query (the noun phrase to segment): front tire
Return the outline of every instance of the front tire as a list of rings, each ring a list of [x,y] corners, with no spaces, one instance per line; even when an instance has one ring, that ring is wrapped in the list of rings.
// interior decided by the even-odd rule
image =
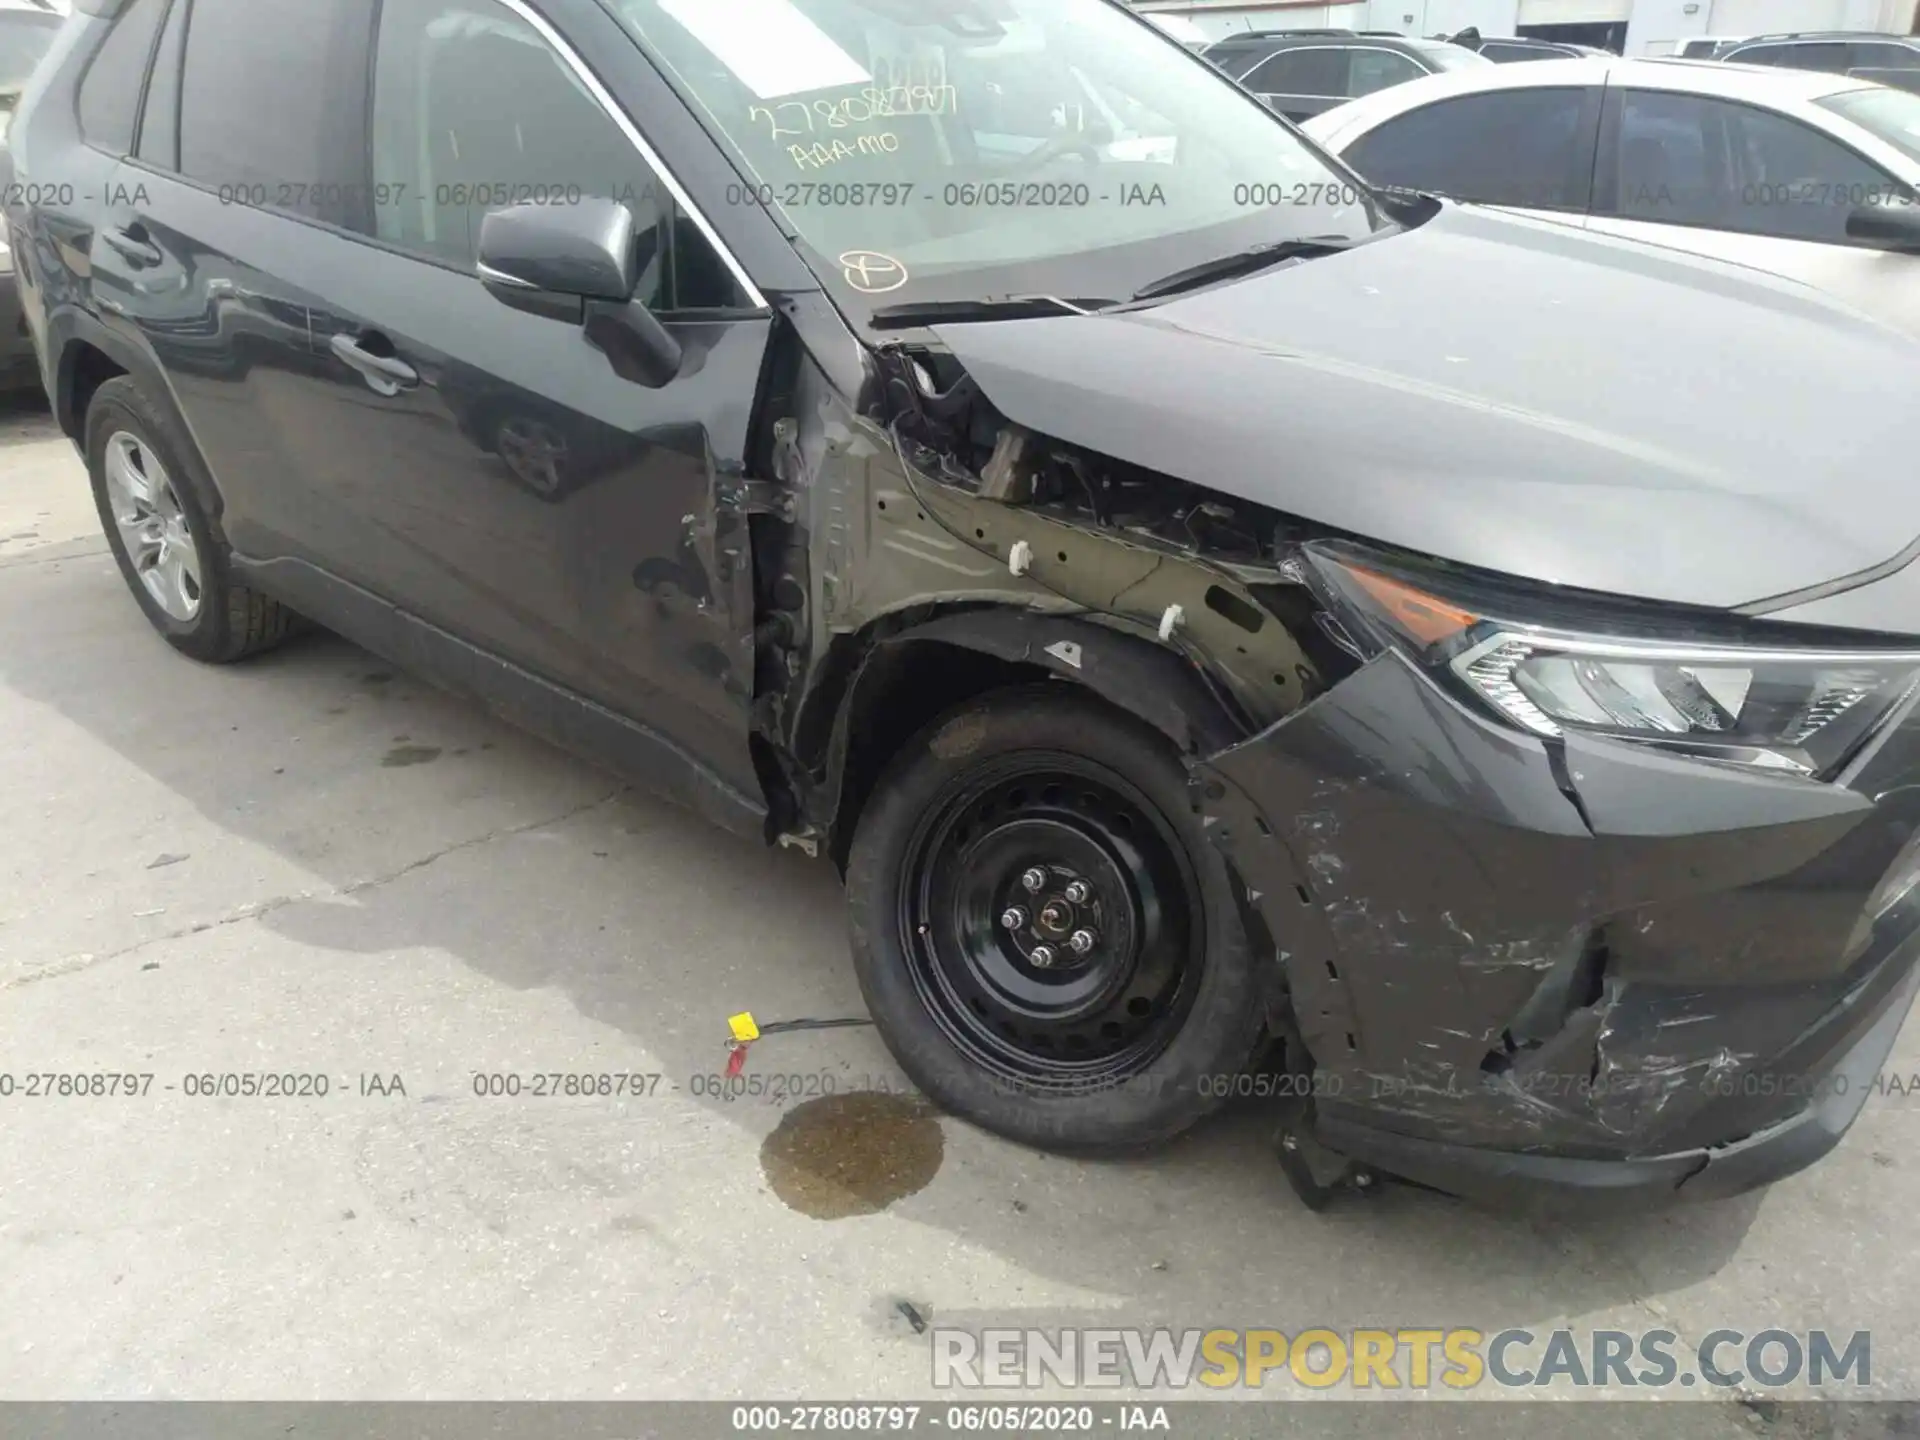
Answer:
[[[101,385],[86,410],[85,451],[98,514],[125,581],[153,627],[177,650],[209,663],[226,663],[272,648],[293,632],[298,622],[293,611],[232,579],[225,536],[200,504],[173,430],[130,377],[117,377]]]
[[[948,714],[910,742],[884,773],[860,818],[847,863],[852,945],[859,982],[884,1041],[907,1074],[943,1108],[1014,1140],[1051,1150],[1130,1150],[1172,1138],[1215,1108],[1256,1054],[1264,1030],[1261,988],[1225,864],[1206,839],[1188,798],[1186,770],[1166,740],[1140,722],[1060,683],[993,693]]]

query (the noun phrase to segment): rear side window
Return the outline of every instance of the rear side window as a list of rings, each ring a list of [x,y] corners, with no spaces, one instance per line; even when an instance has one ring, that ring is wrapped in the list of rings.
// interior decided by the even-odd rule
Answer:
[[[723,309],[747,305],[722,261],[678,208],[639,150],[545,38],[513,12],[488,0],[383,0],[376,48],[373,99],[373,233],[381,240],[464,271],[472,271],[485,212],[517,204],[575,202],[588,196],[621,200],[633,211],[642,236],[643,270],[635,298],[657,310]]]
[[[1503,63],[1509,63],[1554,58],[1561,53],[1539,46],[1526,45],[1509,42],[1489,41],[1481,44],[1480,53],[1490,60]]]
[[[1261,64],[1242,83],[1245,88],[1257,94],[1283,96],[1340,97],[1346,95],[1349,69],[1349,52],[1343,48],[1325,47],[1302,48],[1279,52]]]
[[[1765,45],[1736,51],[1725,58],[1738,63],[1757,64],[1843,75],[1848,67],[1848,45],[1838,42],[1802,42],[1797,43]]]
[[[365,80],[374,0],[194,0],[186,40],[180,111],[179,166],[181,173],[236,203],[273,208],[337,224],[354,223],[363,211]]]
[[[1851,47],[1848,73],[1852,76],[1912,92],[1920,90],[1920,48],[1881,42],[1856,42]]]
[[[1403,189],[1433,191],[1461,200],[1542,209],[1585,210],[1594,142],[1582,117],[1587,113],[1587,91],[1574,86],[1490,92],[1441,101],[1387,121],[1350,146],[1343,157],[1373,183]]]
[[[1357,48],[1352,51],[1347,93],[1355,98],[1422,77],[1428,72],[1404,55],[1383,49]]]
[[[115,22],[85,73],[79,89],[78,106],[82,136],[90,145],[116,155],[125,155],[131,150],[149,58],[167,7],[167,0],[136,0]]]

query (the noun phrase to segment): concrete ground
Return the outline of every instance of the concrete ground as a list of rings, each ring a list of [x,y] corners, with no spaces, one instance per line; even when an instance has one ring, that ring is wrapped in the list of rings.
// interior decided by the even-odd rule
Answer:
[[[1411,1189],[1309,1214],[1281,1182],[1258,1107],[1231,1112],[1154,1158],[1100,1164],[1036,1155],[949,1120],[921,1125],[909,1154],[853,1176],[886,1206],[857,1216],[766,1142],[792,1102],[700,1094],[724,1063],[725,1017],[746,1008],[765,1019],[862,1015],[830,868],[735,840],[430,690],[342,641],[316,637],[239,668],[207,669],[177,656],[147,629],[101,540],[82,469],[43,411],[0,413],[0,1073],[151,1074],[138,1096],[0,1097],[0,1398],[902,1398],[932,1393],[929,1344],[907,1315],[963,1325],[1408,1326],[1673,1328],[1692,1343],[1714,1328],[1872,1330],[1872,1396],[1920,1398],[1917,1099],[1878,1095],[1837,1155],[1763,1195],[1653,1217],[1516,1221]],[[799,1076],[802,1091],[909,1093],[870,1028],[770,1036],[751,1052],[749,1076]],[[473,1077],[506,1072],[652,1075],[626,1098],[479,1097]],[[326,1098],[203,1098],[189,1077],[232,1071],[325,1075]],[[1751,1435],[1788,1422],[1726,1399],[1669,1409],[1662,1433]],[[858,1129],[817,1140],[864,1163]],[[1895,1068],[1920,1074],[1911,1026]],[[1468,1428],[1434,1408],[1431,1434]]]

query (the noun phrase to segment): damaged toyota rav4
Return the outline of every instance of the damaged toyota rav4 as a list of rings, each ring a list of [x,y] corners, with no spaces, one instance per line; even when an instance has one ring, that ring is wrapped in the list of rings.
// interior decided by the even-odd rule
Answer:
[[[1533,218],[1374,191],[1209,66],[1108,0],[198,0],[98,0],[79,0],[17,121],[7,221],[47,387],[90,472],[106,537],[146,618],[186,655],[231,662],[281,639],[305,616],[750,835],[830,857],[845,874],[859,983],[898,1062],[938,1103],[999,1133],[1045,1147],[1136,1147],[1182,1132],[1251,1073],[1293,1081],[1282,1146],[1304,1189],[1384,1172],[1460,1193],[1724,1194],[1791,1172],[1830,1148],[1855,1116],[1912,1000],[1920,870],[1920,473],[1911,420],[1920,371],[1915,342],[1790,282]]]

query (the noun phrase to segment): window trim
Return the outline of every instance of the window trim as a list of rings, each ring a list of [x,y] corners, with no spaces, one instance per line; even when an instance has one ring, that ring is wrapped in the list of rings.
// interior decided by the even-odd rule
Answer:
[[[1596,164],[1590,214],[1597,218],[1631,224],[1670,225],[1676,228],[1768,240],[1876,251],[1883,247],[1849,238],[1821,239],[1749,230],[1739,230],[1691,221],[1653,220],[1621,214],[1618,202],[1620,179],[1619,155],[1625,97],[1629,94],[1676,96],[1710,104],[1722,104],[1754,112],[1802,128],[1844,152],[1884,178],[1893,187],[1917,194],[1914,187],[1840,136],[1796,114],[1725,95],[1666,88],[1652,89],[1639,86],[1609,86],[1601,121],[1600,157]]]
[[[522,0],[492,0],[516,13],[534,28],[565,63],[657,175],[677,205],[712,246],[758,314],[772,312],[770,303],[714,226],[632,120],[566,39],[541,15]],[[370,50],[377,54],[379,9],[376,5],[376,28]],[[635,55],[645,58],[635,46]]]
[[[1386,127],[1440,106],[1496,96],[1555,91],[1576,91],[1580,96],[1580,106],[1576,122],[1576,158],[1580,152],[1579,140],[1583,134],[1593,142],[1575,186],[1575,202],[1568,205],[1515,205],[1499,202],[1464,199],[1459,203],[1495,205],[1499,207],[1558,215],[1586,215],[1592,211],[1596,189],[1601,139],[1604,134],[1602,96],[1610,89],[1603,83],[1506,85],[1436,98],[1418,106],[1393,113],[1342,143],[1342,160],[1354,169],[1352,162],[1345,162],[1345,153]]]
[[[152,85],[170,25],[176,13],[181,17],[180,52],[177,57],[172,113],[168,120],[171,128],[175,167],[179,162],[181,113],[185,90],[184,79],[186,48],[190,36],[195,0],[168,0],[149,58],[140,96],[132,145],[124,161],[144,160],[139,154],[147,137],[147,123]]]
[[[121,161],[129,160],[137,152],[153,67],[160,43],[175,4],[188,4],[191,0],[160,0],[159,21],[150,40],[147,55],[142,65],[132,115],[133,122],[127,149],[123,153],[107,148],[88,135],[81,116],[82,94],[89,79],[117,28],[126,22],[134,7],[130,3],[115,16],[81,70],[73,89],[74,125],[82,144],[102,155]]]

